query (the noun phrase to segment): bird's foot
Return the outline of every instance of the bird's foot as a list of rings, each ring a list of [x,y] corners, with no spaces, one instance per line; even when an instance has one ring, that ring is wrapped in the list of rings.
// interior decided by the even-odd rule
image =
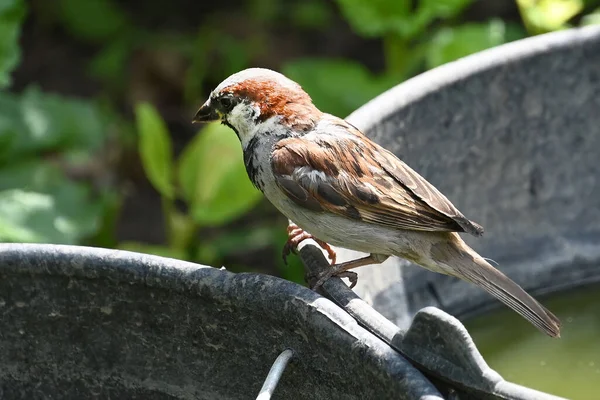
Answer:
[[[341,278],[348,278],[350,282],[350,290],[356,286],[358,279],[358,274],[354,272],[350,271],[342,271],[336,272],[335,265],[331,268],[326,270],[319,274],[315,275],[311,275],[306,277],[306,281],[308,282],[311,289],[316,291],[319,288],[330,278],[334,276]]]
[[[282,255],[285,264],[287,265],[287,257],[292,253],[296,254],[298,245],[303,241],[307,239],[313,239],[321,248],[327,252],[329,260],[330,260],[332,265],[336,263],[336,254],[329,244],[321,240],[316,238],[293,223],[290,223],[287,228],[288,239],[283,248]]]
[[[385,261],[390,256],[378,254],[370,254],[369,256],[333,265],[328,269],[324,271],[315,277],[314,280],[309,281],[311,289],[316,290],[326,282],[330,278],[334,276],[341,277],[345,277],[349,279],[351,284],[350,287],[351,290],[357,283],[358,277],[357,273],[348,270],[371,264],[379,264]],[[316,280],[314,284],[312,283]]]

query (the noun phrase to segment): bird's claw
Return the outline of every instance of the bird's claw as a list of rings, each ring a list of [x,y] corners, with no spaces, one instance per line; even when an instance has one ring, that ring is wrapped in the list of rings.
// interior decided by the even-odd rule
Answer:
[[[316,291],[318,289],[331,277],[348,278],[350,282],[350,289],[352,289],[356,286],[358,279],[358,274],[354,272],[350,271],[344,271],[336,272],[335,268],[331,268],[324,271],[320,274],[314,275],[310,275],[306,277],[306,281],[308,282],[311,289]]]
[[[336,253],[327,243],[314,237],[310,234],[291,222],[287,227],[288,239],[283,248],[282,253],[282,257],[286,266],[287,264],[287,257],[292,253],[296,254],[298,245],[303,241],[307,239],[312,239],[321,247],[326,251],[330,260],[332,265],[336,263]]]

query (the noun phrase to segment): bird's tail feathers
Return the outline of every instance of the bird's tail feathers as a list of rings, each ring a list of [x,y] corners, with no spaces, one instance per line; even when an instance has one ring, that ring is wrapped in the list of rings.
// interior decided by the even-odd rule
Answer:
[[[459,260],[453,260],[449,264],[448,260],[443,260],[444,264],[451,266],[452,275],[475,284],[482,288],[522,316],[544,333],[552,337],[560,337],[560,321],[556,316],[543,306],[516,283],[491,265],[461,240],[453,250],[457,250]]]

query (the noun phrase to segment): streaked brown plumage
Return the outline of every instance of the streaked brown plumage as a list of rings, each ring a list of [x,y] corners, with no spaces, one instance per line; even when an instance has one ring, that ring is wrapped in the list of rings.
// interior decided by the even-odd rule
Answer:
[[[246,167],[250,179],[280,211],[300,227],[319,239],[333,245],[368,253],[368,257],[334,265],[317,281],[317,287],[330,277],[364,265],[380,263],[392,255],[402,257],[433,271],[453,276],[480,286],[550,336],[560,337],[560,321],[519,286],[493,267],[466,244],[456,232],[465,232],[478,236],[483,233],[483,228],[465,217],[449,200],[422,177],[391,153],[364,136],[360,131],[343,120],[319,111],[298,84],[273,71],[255,68],[232,75],[217,87],[195,117],[195,121],[202,122],[219,119],[234,130],[242,143]]]

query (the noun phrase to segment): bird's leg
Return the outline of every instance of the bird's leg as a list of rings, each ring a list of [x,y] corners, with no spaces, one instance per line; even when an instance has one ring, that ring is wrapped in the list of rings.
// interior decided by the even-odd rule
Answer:
[[[291,252],[296,253],[298,245],[303,241],[307,239],[312,239],[322,248],[326,251],[330,260],[332,265],[336,263],[336,252],[325,242],[316,238],[295,224],[290,222],[287,228],[288,240],[283,248],[282,255],[285,264],[287,265],[287,258]]]
[[[331,276],[345,277],[349,278],[351,283],[351,289],[356,285],[358,277],[356,273],[349,271],[351,269],[357,268],[362,266],[375,264],[379,264],[385,261],[390,256],[378,254],[370,254],[369,256],[333,265],[328,269],[324,271],[316,277],[317,281],[311,288],[315,290],[324,284]]]

